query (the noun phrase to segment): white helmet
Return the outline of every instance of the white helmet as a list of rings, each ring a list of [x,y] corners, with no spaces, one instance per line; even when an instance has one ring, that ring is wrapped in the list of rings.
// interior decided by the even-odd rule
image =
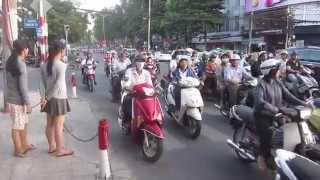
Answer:
[[[178,55],[177,58],[179,63],[181,60],[185,60],[190,61],[191,60],[190,56],[186,55]]]
[[[263,62],[262,63],[260,66],[261,73],[265,76],[269,74],[271,70],[278,69],[279,69],[281,63],[282,62],[276,59],[269,59]]]
[[[232,54],[230,60],[241,60],[240,56],[237,54]]]

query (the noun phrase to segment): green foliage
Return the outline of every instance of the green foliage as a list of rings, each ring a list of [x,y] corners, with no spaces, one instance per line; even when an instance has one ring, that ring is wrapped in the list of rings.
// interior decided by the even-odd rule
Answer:
[[[84,14],[77,12],[73,3],[69,1],[55,0],[48,0],[51,4],[53,8],[47,13],[48,30],[49,36],[49,41],[55,40],[58,39],[65,38],[64,27],[65,23],[66,24],[70,25],[69,40],[70,43],[74,43],[79,42],[85,38],[86,36],[87,25],[88,23],[87,16]]]
[[[204,27],[213,31],[217,24],[222,24],[222,13],[220,12],[221,8],[222,0],[152,0],[151,28],[152,34],[159,34],[163,36],[172,35],[180,39],[182,38],[187,45],[190,42],[192,35],[204,32]],[[147,36],[148,12],[148,0],[122,0],[120,5],[111,10],[105,10],[105,32],[108,38],[113,39],[122,39],[127,38],[132,41],[136,38],[138,38],[146,40]],[[97,39],[102,39],[103,35],[102,29],[102,17],[96,18],[94,32]]]

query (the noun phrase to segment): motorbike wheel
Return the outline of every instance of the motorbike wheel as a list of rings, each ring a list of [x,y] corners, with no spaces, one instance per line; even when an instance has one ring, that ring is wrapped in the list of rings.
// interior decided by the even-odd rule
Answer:
[[[199,137],[199,136],[201,132],[201,121],[199,121],[190,117],[189,116],[187,127],[189,133],[192,139],[197,139],[195,138]]]
[[[146,160],[147,161],[152,162],[156,162],[161,157],[163,150],[163,140],[157,137],[152,135],[149,133],[145,132],[144,136],[143,134],[142,150],[143,156]],[[146,139],[147,138],[149,139]]]
[[[234,130],[233,138],[233,142],[238,145],[239,145],[239,147],[243,149],[248,153],[250,153],[253,157],[257,157],[257,150],[253,145],[252,147],[251,143],[248,145],[249,142],[245,142],[250,138],[250,132],[246,132],[248,131],[246,127],[242,132],[242,129],[244,128],[241,127],[238,128]],[[242,162],[247,163],[252,163],[256,161],[248,158],[240,152],[235,149],[234,150],[236,155]]]
[[[92,92],[94,91],[94,82],[91,78],[89,81],[88,79],[88,83],[89,91]]]

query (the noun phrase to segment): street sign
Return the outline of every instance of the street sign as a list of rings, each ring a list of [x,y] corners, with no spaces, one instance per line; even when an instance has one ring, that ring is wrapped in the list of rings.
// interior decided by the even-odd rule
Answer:
[[[38,27],[38,23],[36,19],[24,19],[24,28],[37,28]]]
[[[43,36],[42,28],[36,28],[37,36],[38,38]]]
[[[49,9],[50,10],[52,7],[52,6],[47,0],[43,0],[43,11],[45,15]],[[33,0],[33,2],[31,4],[31,8],[33,9],[37,12],[39,12],[40,0]]]

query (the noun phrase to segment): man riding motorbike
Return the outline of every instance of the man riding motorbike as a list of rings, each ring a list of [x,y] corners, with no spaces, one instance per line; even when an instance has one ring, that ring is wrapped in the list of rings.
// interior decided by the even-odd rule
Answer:
[[[172,77],[172,82],[174,83],[178,83],[181,78],[190,77],[198,78],[194,72],[188,65],[188,63],[189,61],[187,56],[180,56],[179,62],[178,64],[178,68],[173,72]],[[181,89],[179,86],[175,86],[174,91],[175,100],[176,108],[177,111],[180,110],[181,100]]]
[[[253,77],[259,78],[260,75],[262,75],[261,72],[260,67],[262,62],[263,62],[268,59],[268,57],[267,52],[263,52],[265,51],[261,52],[259,56],[258,55],[258,60],[256,62],[255,61],[251,67],[251,73]]]
[[[153,85],[150,73],[146,70],[142,68],[144,68],[145,60],[144,56],[140,55],[139,55],[135,58],[134,62],[134,66],[126,71],[125,76],[126,81],[125,84],[125,89],[130,91],[136,85],[140,84],[147,83],[152,86],[154,86]],[[132,96],[129,94],[124,97],[121,107],[123,113],[122,117],[121,117],[125,125],[130,125],[131,116],[132,112]]]
[[[256,125],[257,133],[259,137],[260,141],[260,154],[258,160],[259,167],[263,170],[267,169],[266,168],[266,160],[271,157],[270,151],[271,149],[271,144],[272,132],[270,129],[273,123],[274,116],[278,113],[283,113],[294,117],[294,112],[290,108],[286,108],[284,103],[284,99],[294,104],[301,105],[306,105],[304,102],[298,99],[289,92],[282,83],[279,79],[279,70],[281,62],[278,60],[270,59],[263,62],[260,67],[263,77],[260,81],[256,89],[254,111],[254,117]]]
[[[229,103],[230,107],[237,104],[239,92],[241,92],[240,84],[242,83],[243,79],[253,79],[253,77],[249,74],[242,68],[241,68],[239,64],[240,62],[240,56],[236,54],[233,54],[230,59],[231,66],[227,67],[224,72],[224,78],[226,87],[229,97]]]
[[[120,56],[120,58],[114,61],[113,62],[112,66],[112,70],[114,73],[118,73],[127,69],[127,68],[131,63],[130,59],[129,59],[125,53],[121,53]]]
[[[84,67],[88,66],[87,67],[92,65],[95,70],[96,66],[96,62],[93,58],[92,53],[88,53],[87,56],[84,66]],[[94,84],[97,85],[96,78],[95,74],[93,75],[94,79]],[[86,73],[85,71],[83,78],[83,82],[85,82],[85,77],[86,79],[85,73]]]
[[[291,57],[287,63],[286,66],[287,64],[286,72],[287,70],[287,76],[288,80],[292,82],[297,84],[298,86],[296,87],[299,87],[300,82],[297,76],[297,74],[302,73],[307,73],[304,68],[300,61],[299,62],[298,56],[296,52],[293,52],[291,55]]]
[[[205,68],[205,72],[203,76],[204,85],[204,89],[205,93],[210,94],[216,92],[217,86],[216,70],[218,65],[216,62],[216,55],[214,54],[212,55],[211,55],[207,64]]]
[[[287,67],[288,57],[288,52],[285,50],[284,50],[280,53],[281,61],[280,70],[279,68],[280,72],[280,76],[282,77],[286,77],[286,74],[287,70],[286,72]]]

